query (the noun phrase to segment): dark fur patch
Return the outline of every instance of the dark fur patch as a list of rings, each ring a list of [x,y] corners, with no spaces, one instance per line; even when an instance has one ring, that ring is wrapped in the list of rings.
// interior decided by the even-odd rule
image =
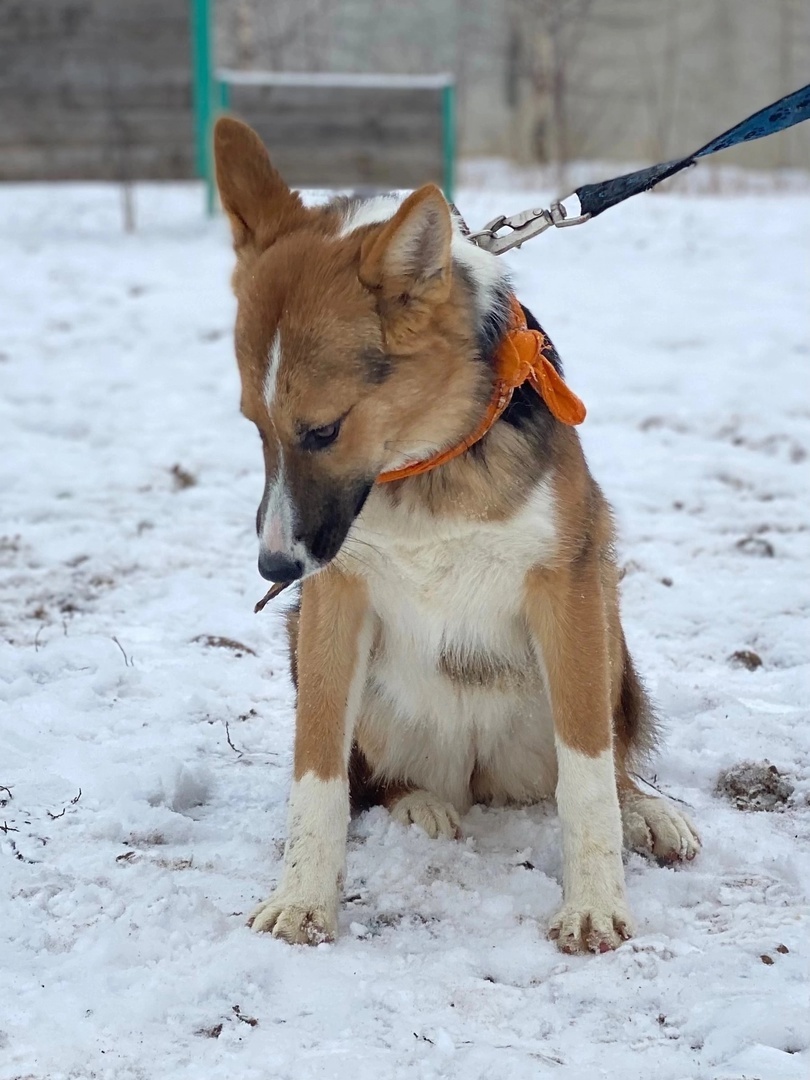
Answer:
[[[350,804],[350,811],[353,816],[365,811],[382,802],[382,783],[374,779],[371,768],[365,756],[356,743],[353,743],[350,755],[348,769]]]
[[[263,523],[266,512],[268,497],[268,487],[266,482],[263,496],[256,513],[256,530],[257,536],[260,536],[262,531]]]
[[[509,296],[512,288],[506,279],[498,288],[494,302],[489,310],[483,314],[476,329],[476,334],[479,357],[490,365],[496,348],[504,336],[509,322]],[[477,295],[476,285],[469,269],[459,262],[453,262],[453,272],[463,283],[467,292],[474,302]]]
[[[658,721],[643,683],[637,672],[622,635],[624,661],[619,702],[614,717],[614,729],[618,737],[628,749],[631,761],[637,764],[653,751],[658,740]]]
[[[313,558],[319,561],[325,562],[334,556],[342,543],[351,521],[346,514],[342,499],[328,496],[321,500],[316,528],[306,539],[308,548]]]
[[[354,520],[364,505],[374,481],[365,477],[336,479],[311,467],[315,455],[303,451],[295,451],[288,454],[288,479],[291,497],[296,510],[295,539],[303,541],[312,557],[324,565],[337,554]]]
[[[438,669],[445,677],[458,684],[482,689],[501,690],[518,686],[525,680],[527,671],[532,667],[531,658],[527,655],[525,665],[516,665],[509,660],[493,654],[452,651],[443,651],[439,657]]]
[[[360,360],[366,381],[374,385],[379,385],[386,381],[393,371],[393,359],[380,349],[367,349],[361,355]]]
[[[490,358],[498,345],[505,335],[509,320],[509,297],[512,286],[505,280],[498,289],[493,306],[484,316],[478,328],[477,336],[480,355],[484,358]]]

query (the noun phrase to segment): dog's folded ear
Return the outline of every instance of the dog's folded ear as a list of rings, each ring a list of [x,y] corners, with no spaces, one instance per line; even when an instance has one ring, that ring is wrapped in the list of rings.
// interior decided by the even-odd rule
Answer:
[[[439,188],[431,183],[417,190],[404,201],[394,217],[365,239],[361,250],[359,275],[362,284],[378,293],[384,311],[395,317],[398,309],[417,308],[424,310],[447,299],[450,293],[452,271],[451,248],[452,227],[449,208]]]
[[[307,213],[297,193],[292,192],[273,165],[259,136],[247,125],[228,116],[218,119],[214,129],[214,150],[217,183],[222,204],[231,224],[235,250],[241,255],[249,251],[257,254],[266,249],[281,236],[302,226],[307,221]]]

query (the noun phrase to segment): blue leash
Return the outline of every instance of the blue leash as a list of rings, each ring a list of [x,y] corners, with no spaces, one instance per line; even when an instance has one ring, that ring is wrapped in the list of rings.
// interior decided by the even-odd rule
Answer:
[[[581,213],[592,217],[636,194],[648,190],[661,181],[696,163],[699,159],[739,144],[756,140],[786,129],[810,118],[810,84],[759,111],[713,139],[690,156],[660,164],[599,183],[584,185],[575,191],[580,201]]]
[[[549,209],[531,209],[509,217],[502,215],[487,224],[482,230],[467,235],[472,242],[496,255],[521,244],[551,227],[565,227],[582,223],[597,216],[606,210],[695,164],[699,159],[736,145],[759,139],[810,119],[810,84],[764,108],[713,139],[691,155],[653,166],[598,183],[583,185],[567,198],[579,198],[579,209],[573,213],[565,205],[569,199],[556,201]],[[501,234],[502,228],[511,231]]]

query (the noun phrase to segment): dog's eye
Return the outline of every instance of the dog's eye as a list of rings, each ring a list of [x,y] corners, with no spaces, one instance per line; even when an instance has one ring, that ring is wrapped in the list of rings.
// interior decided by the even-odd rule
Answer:
[[[339,420],[328,425],[310,429],[303,434],[301,441],[302,448],[311,451],[317,451],[327,448],[335,442],[339,434],[341,426],[341,421]]]

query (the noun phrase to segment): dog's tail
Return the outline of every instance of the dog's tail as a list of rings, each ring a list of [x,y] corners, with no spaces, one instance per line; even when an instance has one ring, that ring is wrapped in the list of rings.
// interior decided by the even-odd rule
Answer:
[[[621,643],[621,653],[623,665],[618,697],[614,707],[614,729],[617,745],[617,757],[629,767],[636,767],[643,763],[655,749],[659,740],[659,722],[645,686],[637,672],[622,632]]]

